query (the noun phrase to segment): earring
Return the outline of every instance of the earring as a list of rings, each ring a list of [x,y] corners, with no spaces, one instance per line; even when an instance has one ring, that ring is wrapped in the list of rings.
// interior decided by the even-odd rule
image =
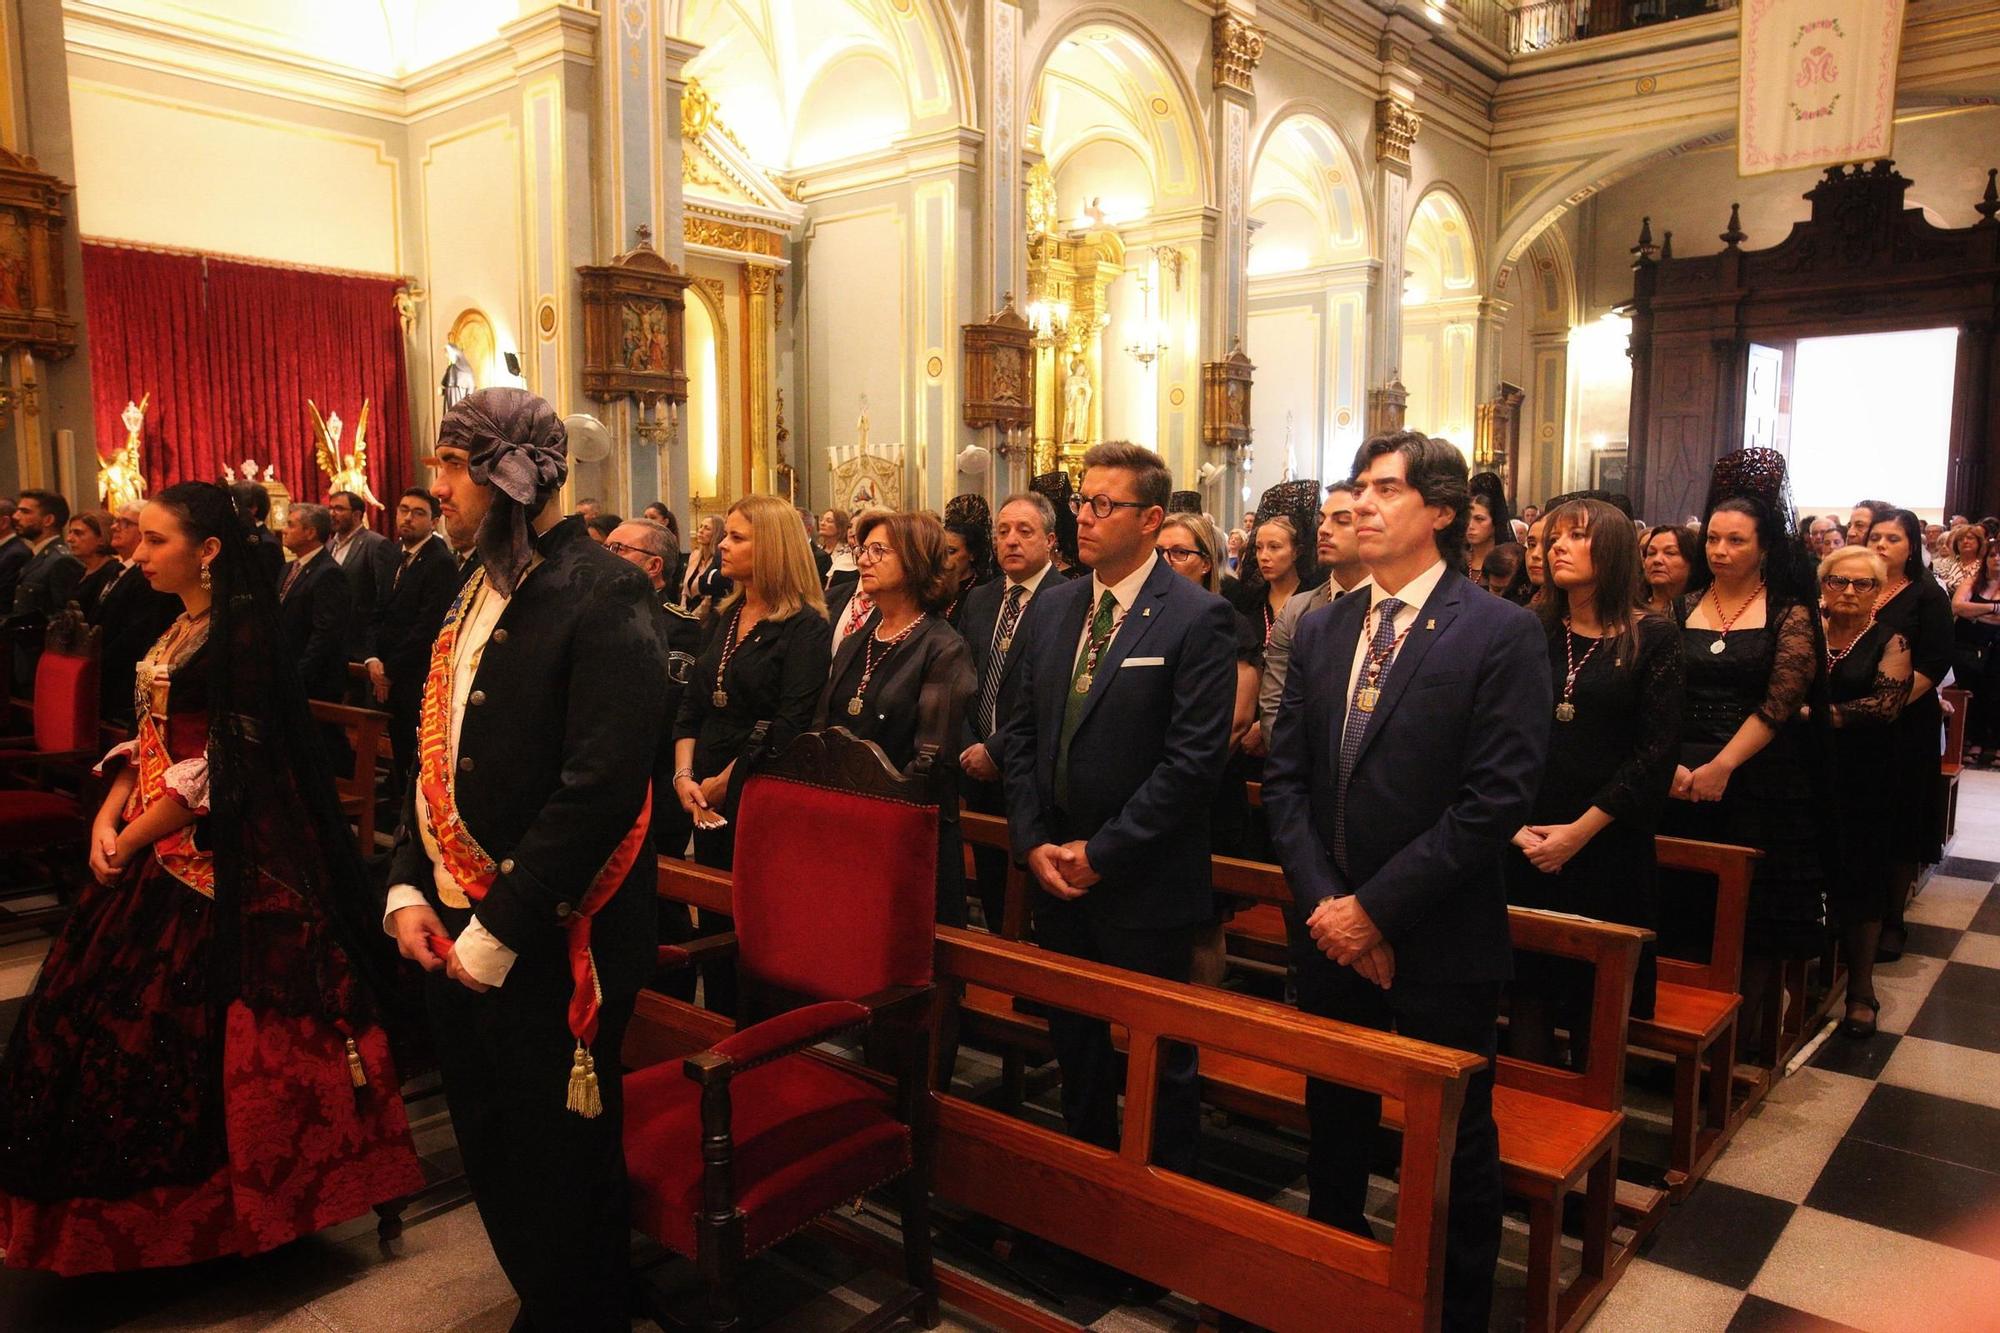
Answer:
[[[204,591],[212,589],[212,579],[209,565],[205,563],[200,566],[200,586]]]

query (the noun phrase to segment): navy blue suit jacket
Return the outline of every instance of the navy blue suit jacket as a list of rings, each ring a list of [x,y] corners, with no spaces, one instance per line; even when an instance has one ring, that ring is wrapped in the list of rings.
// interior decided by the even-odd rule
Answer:
[[[1478,588],[1448,568],[1416,618],[1382,685],[1382,693],[1347,787],[1347,873],[1334,864],[1338,756],[1348,708],[1348,683],[1370,597],[1345,597],[1301,619],[1261,789],[1271,835],[1302,914],[1324,899],[1352,892],[1395,951],[1397,978],[1417,982],[1505,981],[1512,969],[1503,866],[1504,848],[1528,817],[1542,773],[1553,709],[1545,633],[1535,615]]]
[[[1185,925],[1211,918],[1209,814],[1228,754],[1236,680],[1234,615],[1227,603],[1176,574],[1159,560],[1101,658],[1069,751],[1069,808],[1059,810],[1054,792],[1057,752],[1081,635],[1094,608],[1093,580],[1045,581],[1025,612],[1017,636],[1020,679],[998,736],[1014,855],[1021,860],[1037,845],[1083,839],[1091,866],[1103,879],[1078,900],[1083,909],[1118,927],[1155,928]]]

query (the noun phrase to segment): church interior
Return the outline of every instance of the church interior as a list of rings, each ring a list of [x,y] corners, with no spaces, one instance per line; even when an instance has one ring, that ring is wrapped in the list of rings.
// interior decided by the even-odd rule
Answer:
[[[1225,532],[1281,482],[1340,480],[1365,438],[1410,427],[1452,442],[1520,508],[1568,493],[1618,494],[1653,524],[1697,523],[1710,467],[1744,445],[1785,454],[1799,513],[1845,516],[1858,497],[1883,493],[1930,525],[2000,510],[2000,4],[1990,0],[1648,0],[0,0],[0,496],[44,489],[98,509],[112,481],[259,480],[282,506],[356,490],[389,534],[398,493],[428,484],[441,419],[471,391],[512,385],[545,398],[570,428],[563,510],[666,511],[686,534],[760,493],[809,513],[1002,501],[1110,440],[1151,448]],[[1763,1050],[1721,1017],[1601,1034],[1583,1074],[1499,1073],[1508,1202],[1493,1329],[1975,1329],[2000,1321],[2000,776],[1951,765],[1953,834],[1910,907],[1908,952],[1879,970],[1880,1036],[1814,1042],[1818,1014],[1789,1010]],[[1244,941],[1230,998],[1164,1017],[1152,990],[1090,992],[1133,1045],[1167,1034],[1204,1043],[1203,1177],[1052,1149],[1059,1097],[1030,1014],[1074,994],[973,936],[940,947],[965,1014],[956,1073],[939,1096],[934,1228],[945,1328],[1113,1330],[1435,1328],[1444,1210],[1436,1131],[1460,1073],[1289,1026],[1283,933]],[[0,1268],[0,1329],[497,1330],[523,1326],[468,1189],[436,1080],[404,1090],[427,1185],[392,1226],[370,1215],[256,1258],[74,1280]],[[1896,14],[1880,146],[1828,163],[1745,171],[1745,24],[1771,7]],[[904,1267],[901,1195],[870,1193],[771,1249],[747,1269],[742,1328],[829,1330],[894,1301]],[[1383,1243],[1365,1245],[1304,1218],[1303,1079],[1344,1069],[1403,1100],[1378,1149],[1368,1209]],[[10,1030],[57,929],[54,897],[0,893],[0,1037]],[[728,1030],[642,992],[628,1062],[675,1060]],[[698,1290],[694,1266],[635,1236],[650,1320]],[[662,894],[700,906],[716,884],[662,865]],[[1289,894],[1251,870],[1231,890],[1272,915]],[[1750,864],[1684,850],[1687,869],[1746,883]],[[388,847],[393,809],[366,820],[364,853]],[[1701,996],[1713,961],[1674,974]],[[1134,1300],[1120,1271],[1170,1292]]]

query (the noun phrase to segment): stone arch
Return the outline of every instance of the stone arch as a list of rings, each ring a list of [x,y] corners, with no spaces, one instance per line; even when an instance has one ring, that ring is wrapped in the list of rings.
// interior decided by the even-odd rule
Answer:
[[[1260,265],[1253,239],[1251,269],[1252,275],[1372,257],[1374,232],[1366,183],[1350,145],[1323,111],[1302,102],[1293,102],[1268,118],[1252,159],[1250,211],[1256,217],[1261,203],[1282,200],[1320,218],[1328,241],[1298,264],[1285,264],[1282,258]],[[1266,226],[1279,225],[1266,218]],[[1287,238],[1286,249],[1295,245]]]

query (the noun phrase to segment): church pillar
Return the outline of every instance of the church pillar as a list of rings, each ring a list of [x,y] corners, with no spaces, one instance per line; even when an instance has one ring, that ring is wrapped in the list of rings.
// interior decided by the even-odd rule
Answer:
[[[1027,306],[1024,164],[1022,135],[1021,66],[1022,13],[1015,0],[993,0],[983,7],[985,60],[982,117],[987,133],[983,154],[979,218],[982,266],[974,292],[973,318],[986,319],[998,310],[1011,293],[1018,310]],[[1025,488],[1029,475],[1029,456],[1025,453],[1003,460],[998,452],[1005,433],[993,427],[978,432],[990,455],[985,489],[995,504],[1007,494]]]
[[[1404,19],[1392,19],[1379,45],[1384,68],[1376,106],[1374,195],[1377,202],[1375,250],[1382,263],[1372,303],[1369,367],[1371,432],[1400,428],[1406,394],[1401,379],[1403,329],[1402,310],[1411,150],[1423,122],[1415,107],[1416,90],[1422,79],[1413,66],[1414,45],[1430,36]]]
[[[1475,401],[1481,403],[1490,401],[1496,393],[1501,380],[1502,345],[1507,317],[1512,307],[1510,302],[1495,298],[1483,298],[1478,302],[1476,323]]]
[[[778,269],[769,265],[747,263],[743,266],[747,356],[745,387],[747,406],[745,435],[749,460],[748,488],[752,492],[777,493],[774,423],[776,407],[775,358],[776,326],[774,297]]]
[[[685,226],[682,187],[684,169],[681,100],[686,86],[685,67],[703,48],[662,33],[655,42],[660,54],[659,80],[661,108],[656,136],[649,155],[660,179],[658,214],[655,226],[658,248],[669,261],[686,269]],[[654,497],[666,502],[679,520],[683,534],[692,534],[690,467],[685,432],[665,445],[654,455],[658,481]]]
[[[1249,244],[1248,202],[1250,185],[1249,136],[1255,101],[1252,77],[1264,49],[1264,34],[1238,13],[1227,9],[1215,16],[1211,30],[1211,65],[1214,105],[1209,121],[1218,218],[1213,244],[1205,247],[1202,258],[1209,296],[1208,318],[1202,321],[1201,361],[1220,362],[1245,341],[1247,333],[1247,260]],[[1242,462],[1239,451],[1231,448],[1225,457],[1212,458],[1226,466],[1215,503],[1218,518],[1231,523],[1241,511]],[[1204,450],[1194,449],[1183,459],[1171,459],[1179,488],[1195,489]],[[1191,395],[1200,402],[1198,382]]]
[[[1522,468],[1515,498],[1533,500],[1563,491],[1566,411],[1568,394],[1567,375],[1568,334],[1561,331],[1538,332],[1532,336],[1528,387],[1528,419],[1521,424]]]
[[[515,83],[521,106],[523,293],[526,307],[519,326],[530,331],[520,348],[520,374],[529,389],[548,400],[559,414],[600,410],[581,393],[581,337],[574,268],[597,259],[597,238],[589,182],[592,154],[591,130],[596,90],[597,15],[558,4],[535,12],[501,29],[513,50]],[[570,501],[587,494],[619,504],[624,468],[613,459],[573,464]]]

